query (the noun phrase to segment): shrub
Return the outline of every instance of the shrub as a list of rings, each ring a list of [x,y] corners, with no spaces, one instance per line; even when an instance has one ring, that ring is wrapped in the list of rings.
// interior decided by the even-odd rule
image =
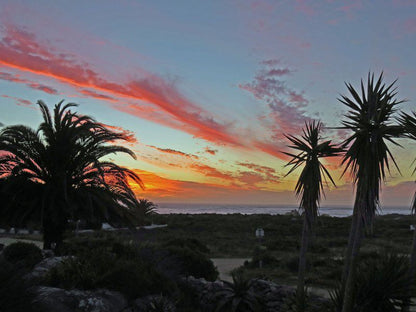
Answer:
[[[261,259],[263,267],[264,266],[276,266],[279,264],[279,260],[274,257],[271,252],[267,249],[262,249],[258,247],[254,250],[253,258],[251,264],[252,267],[257,267],[259,266],[259,262]]]
[[[107,273],[103,275],[97,283],[97,286],[114,290],[119,291],[125,295],[129,299],[133,299],[152,294],[171,294],[176,291],[176,284],[154,269],[154,267],[143,262],[125,262],[121,261]]]
[[[17,264],[22,265],[27,268],[30,269],[34,267],[38,263],[42,260],[42,255],[41,251],[39,247],[32,243],[20,242],[16,242],[5,247],[3,251],[3,255],[6,260],[13,264]]]
[[[357,312],[373,311],[376,312],[389,312],[402,311],[402,307],[407,301],[409,297],[409,291],[411,284],[411,280],[408,273],[408,261],[407,257],[394,254],[382,254],[377,257],[365,261],[360,264],[358,268],[356,277],[354,305],[353,310]],[[337,309],[340,309],[343,301],[343,294],[341,290],[341,284],[334,291],[330,293],[332,302]]]
[[[27,285],[22,277],[26,271],[13,264],[8,262],[0,258],[0,311],[5,312],[19,312],[23,311],[28,312],[33,312],[34,310],[31,303],[35,296],[29,291],[29,285]]]
[[[177,259],[178,263],[180,267],[181,274],[188,276],[193,276],[197,278],[204,278],[209,281],[215,281],[218,276],[218,272],[215,267],[212,261],[205,255],[199,252],[190,249],[188,248],[170,247],[166,249],[169,251],[170,255]]]
[[[232,274],[233,283],[228,282],[224,280],[224,288],[215,295],[218,301],[215,312],[242,311],[240,312],[251,311],[258,311],[261,306],[260,297],[254,292],[252,288],[253,280],[246,279],[243,274]]]
[[[168,240],[165,244],[164,242],[163,246],[168,247],[175,247],[188,248],[195,251],[202,253],[207,254],[211,251],[208,247],[198,240],[194,238],[175,238]]]
[[[50,286],[68,289],[78,288],[79,289],[91,289],[96,287],[98,279],[116,265],[116,260],[114,256],[103,250],[96,249],[91,251],[88,255],[86,254],[76,257],[71,257],[65,260],[59,265],[51,269],[48,273],[45,279],[45,283]]]
[[[98,249],[103,250],[110,250],[113,242],[115,242],[116,238],[110,235],[105,235],[105,237],[101,237],[81,236],[72,238],[64,242],[61,251],[61,255],[73,255],[77,256],[79,255],[88,254],[92,250]]]

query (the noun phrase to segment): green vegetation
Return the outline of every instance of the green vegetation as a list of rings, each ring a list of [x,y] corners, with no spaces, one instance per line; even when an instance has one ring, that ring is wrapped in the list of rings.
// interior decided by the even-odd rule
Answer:
[[[176,246],[165,247],[164,244],[146,243],[133,243],[130,237],[112,235],[108,237],[78,237],[73,240],[66,242],[64,250],[69,256],[62,264],[52,269],[46,278],[45,283],[51,286],[69,289],[87,289],[104,288],[119,291],[131,300],[140,297],[151,295],[177,296],[178,289],[177,282],[181,276],[189,276],[200,277],[210,280],[215,280],[218,274],[209,258],[198,250],[192,249],[186,244],[182,244],[182,247]],[[191,242],[190,246],[197,244],[203,249],[208,249],[196,240]],[[78,245],[78,249],[73,248]]]

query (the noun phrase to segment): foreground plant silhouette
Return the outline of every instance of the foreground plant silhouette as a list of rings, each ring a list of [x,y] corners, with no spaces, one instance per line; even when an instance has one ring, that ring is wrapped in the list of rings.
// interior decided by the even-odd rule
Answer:
[[[215,312],[250,312],[259,311],[261,307],[260,297],[252,290],[253,286],[254,280],[247,279],[242,273],[233,273],[232,276],[233,282],[223,281],[225,287],[215,295],[219,299],[216,307]]]
[[[322,191],[323,193],[323,181],[327,176],[334,186],[335,183],[328,171],[320,162],[320,158],[339,156],[342,152],[342,149],[329,141],[322,141],[320,134],[322,127],[322,123],[313,121],[306,124],[303,134],[301,138],[297,138],[291,135],[286,135],[286,138],[293,144],[288,146],[299,152],[298,154],[288,153],[284,153],[292,158],[286,166],[293,166],[286,175],[287,176],[301,166],[304,166],[295,188],[296,195],[301,196],[300,207],[304,215],[301,244],[299,256],[298,278],[297,291],[297,302],[301,303],[305,301],[305,282],[306,254],[310,238],[317,215]],[[299,307],[300,311],[305,308]]]
[[[125,135],[110,130],[90,117],[70,111],[78,105],[72,103],[63,105],[63,101],[56,104],[52,114],[42,101],[37,101],[44,120],[36,130],[23,125],[7,126],[0,133],[0,178],[3,190],[10,195],[10,200],[2,208],[2,214],[15,224],[23,224],[28,220],[36,220],[41,223],[44,240],[44,248],[49,249],[55,244],[58,252],[63,240],[63,235],[68,223],[68,219],[84,219],[94,222],[106,221],[112,224],[137,217],[138,202],[129,185],[129,179],[143,187],[141,179],[132,171],[102,158],[115,153],[126,153],[135,158],[134,152],[124,147],[110,144],[118,140],[126,140]]]
[[[386,168],[389,172],[389,157],[398,170],[397,165],[386,143],[388,141],[397,145],[393,139],[402,136],[403,131],[401,126],[393,122],[397,104],[404,102],[395,99],[396,93],[394,86],[395,81],[387,87],[383,82],[383,73],[375,83],[373,74],[368,73],[367,88],[364,87],[363,81],[361,81],[361,97],[351,84],[346,84],[352,98],[343,96],[338,100],[347,106],[349,110],[343,123],[343,128],[352,131],[352,135],[345,140],[343,144],[348,147],[342,162],[345,166],[344,173],[350,170],[356,189],[356,194],[348,247],[345,260],[345,267],[343,277],[343,312],[353,311],[354,299],[354,289],[356,274],[356,269],[364,225],[370,225],[379,206],[379,195],[381,182],[385,179]]]
[[[402,113],[399,119],[399,121],[402,126],[405,133],[405,136],[413,140],[416,140],[416,112],[412,112],[412,114]],[[416,231],[414,231],[413,240],[411,250],[410,264],[409,273],[410,278],[413,282],[415,280],[416,266]],[[416,213],[416,191],[413,196],[411,207],[411,212],[415,217]],[[416,166],[413,171],[413,175],[416,171]],[[408,306],[403,310],[408,311]],[[416,161],[415,158],[414,162]]]

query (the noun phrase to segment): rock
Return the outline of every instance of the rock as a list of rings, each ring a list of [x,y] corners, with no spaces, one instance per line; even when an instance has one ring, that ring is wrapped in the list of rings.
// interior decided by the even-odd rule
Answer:
[[[35,295],[33,303],[34,306],[42,311],[49,312],[71,312],[75,311],[84,312],[119,312],[123,310],[127,307],[127,301],[122,294],[104,289],[93,290],[89,291],[76,290],[66,290],[58,288],[39,286],[33,288],[32,291]]]
[[[64,260],[70,258],[67,256],[63,256],[65,257],[53,257],[47,258],[43,260],[34,267],[32,271],[24,276],[24,279],[28,281],[40,280],[40,279],[44,278],[49,271],[64,261]]]

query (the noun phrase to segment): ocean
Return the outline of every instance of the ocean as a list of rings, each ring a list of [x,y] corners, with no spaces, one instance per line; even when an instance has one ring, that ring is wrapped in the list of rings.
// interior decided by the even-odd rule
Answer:
[[[161,214],[237,214],[235,213],[251,215],[252,214],[268,214],[272,215],[285,214],[298,209],[297,206],[264,205],[241,205],[219,204],[200,204],[178,203],[159,203],[156,211]],[[352,215],[352,207],[320,207],[320,215],[328,215],[336,217],[344,217]],[[383,207],[379,214],[383,215],[388,214],[397,214],[410,215],[410,207]]]

